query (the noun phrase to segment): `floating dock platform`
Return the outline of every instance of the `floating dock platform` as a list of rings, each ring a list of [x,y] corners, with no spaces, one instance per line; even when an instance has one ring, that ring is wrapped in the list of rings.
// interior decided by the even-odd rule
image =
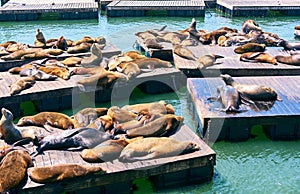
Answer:
[[[158,1],[130,0],[115,0],[107,5],[106,8],[107,13],[106,13],[108,17],[112,17],[135,16],[144,16],[146,11],[163,10],[167,12],[166,16],[197,17],[204,17],[205,13],[205,5],[203,0],[162,0]]]
[[[264,1],[250,0],[245,1],[243,0],[218,0],[217,3],[216,7],[220,10],[231,16],[260,16],[258,17],[267,16],[271,16],[273,11],[274,12],[279,12],[280,14],[287,15],[294,15],[299,16],[300,14],[300,1],[298,0],[290,1],[292,0],[262,0]]]
[[[296,66],[284,64],[278,62],[278,65],[274,65],[269,63],[265,63],[247,62],[240,61],[240,54],[237,54],[234,52],[235,46],[227,47],[222,47],[215,45],[199,45],[197,46],[192,46],[186,47],[191,50],[196,57],[212,53],[224,56],[225,57],[221,59],[217,59],[216,64],[212,66],[200,70],[198,69],[196,61],[186,59],[179,56],[173,53],[174,63],[177,69],[181,71],[188,77],[217,77],[221,74],[229,74],[232,76],[277,76],[296,75],[300,75],[300,66]],[[287,53],[282,51],[282,47],[267,47],[265,52],[273,56],[280,55],[287,55]]]
[[[215,110],[217,108],[223,108],[219,101],[213,102],[208,101],[207,98],[217,96],[217,86],[225,85],[221,78],[189,78],[187,82],[187,86],[191,102],[191,107],[190,108],[198,127],[198,130],[203,136],[206,141],[228,140],[233,141],[240,141],[250,139],[251,131],[251,127],[255,125],[261,125],[268,136],[273,140],[291,140],[300,139],[300,92],[299,88],[300,76],[268,76],[264,77],[233,77],[235,81],[244,84],[252,84],[269,86],[274,89],[283,100],[279,101],[264,103],[256,103],[252,106],[241,105],[240,108],[246,110],[240,113],[231,114]]]
[[[53,150],[44,151],[44,153],[35,157],[34,166],[38,167],[66,163],[73,163],[89,165],[98,165],[108,170],[108,173],[100,175],[90,175],[62,181],[46,184],[39,184],[32,181],[28,178],[27,184],[17,192],[21,194],[40,193],[60,193],[67,192],[82,193],[86,192],[89,193],[86,189],[99,193],[129,193],[133,185],[132,181],[135,179],[147,177],[152,180],[156,189],[160,189],[181,184],[198,184],[212,180],[214,170],[214,166],[216,162],[216,153],[188,127],[183,124],[174,135],[170,136],[179,141],[191,141],[198,144],[201,149],[192,153],[172,157],[140,161],[129,163],[123,163],[118,160],[102,163],[89,163],[84,161],[80,156],[80,152],[63,151]],[[1,139],[0,145],[4,145]],[[30,151],[34,151],[32,146]]]
[[[0,21],[18,21],[37,20],[42,17],[45,19],[51,19],[51,18],[67,20],[70,19],[91,19],[98,18],[98,3],[93,0],[66,0],[62,1],[58,0],[33,0],[29,1],[25,0],[10,0],[0,8]]]

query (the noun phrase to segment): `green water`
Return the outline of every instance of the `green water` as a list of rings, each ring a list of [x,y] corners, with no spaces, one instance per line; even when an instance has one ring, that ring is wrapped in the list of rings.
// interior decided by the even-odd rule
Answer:
[[[272,141],[267,138],[260,127],[261,126],[257,126],[252,129],[252,133],[255,138],[249,139],[248,141],[236,143],[226,142],[218,142],[211,145],[217,154],[217,162],[213,179],[211,182],[195,185],[159,191],[159,193],[300,193],[300,141]],[[47,39],[56,38],[63,34],[66,38],[77,40],[86,35],[96,37],[102,35],[123,51],[132,50],[135,38],[134,33],[167,25],[167,30],[178,30],[185,29],[189,24],[192,18],[169,18],[162,16],[157,17],[127,18],[107,18],[101,15],[98,20],[57,21],[46,21],[48,20],[25,22],[6,22],[0,23],[0,42],[12,40],[29,44],[33,43],[36,28],[41,29]],[[259,18],[244,18],[240,17],[234,18],[226,17],[218,12],[212,11],[206,13],[205,18],[197,18],[197,29],[213,30],[223,26],[231,27],[240,30],[242,22],[246,19],[253,19],[266,31],[276,33],[282,38],[292,41],[294,41],[293,30],[294,26],[299,25],[300,17],[287,17],[279,16]],[[147,95],[142,93],[138,90],[134,91],[130,99],[130,103],[148,102],[152,101],[165,100],[175,106],[176,114],[185,116],[185,124],[194,129],[195,129],[192,118],[187,108],[186,96],[184,88],[178,93],[172,93],[156,95]],[[136,181],[138,188],[137,193],[153,193],[153,187],[147,179],[141,179]],[[22,104],[22,108],[25,114],[32,114],[35,110],[31,103]],[[62,112],[71,115],[75,110],[66,110]],[[110,103],[96,105],[109,107]]]

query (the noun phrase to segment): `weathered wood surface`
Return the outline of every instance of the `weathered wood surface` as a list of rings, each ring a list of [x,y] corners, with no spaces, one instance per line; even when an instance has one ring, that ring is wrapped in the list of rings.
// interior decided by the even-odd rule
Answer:
[[[39,192],[48,193],[57,193],[74,191],[90,187],[94,187],[103,185],[114,184],[138,178],[146,177],[168,173],[175,172],[198,167],[210,166],[213,171],[213,166],[215,163],[216,155],[214,151],[206,144],[190,129],[184,124],[172,137],[180,141],[192,141],[196,143],[200,146],[201,150],[187,154],[178,156],[144,161],[139,161],[131,163],[122,163],[117,160],[111,162],[99,163],[95,163],[91,164],[84,161],[80,156],[80,152],[74,152],[53,150],[45,151],[43,155],[39,155],[35,158],[34,165],[37,166],[43,166],[66,163],[75,163],[93,165],[99,165],[107,170],[108,173],[103,175],[95,175],[84,177],[80,177],[73,180],[67,180],[50,184],[39,184],[34,182],[29,179],[26,185],[18,193],[35,193]],[[0,144],[4,142],[1,139]]]
[[[273,103],[261,103],[251,107],[245,105],[241,105],[240,108],[248,111],[235,114],[226,113],[214,109],[217,108],[223,108],[219,101],[211,102],[207,100],[208,97],[217,96],[217,87],[221,85],[225,85],[221,78],[189,78],[187,82],[187,87],[194,107],[192,108],[198,120],[200,128],[199,129],[208,140],[222,139],[237,140],[244,140],[250,138],[250,130],[253,125],[261,125],[266,129],[271,130],[271,139],[300,139],[300,130],[299,126],[300,118],[300,94],[299,86],[300,76],[267,76],[265,77],[234,77],[235,80],[244,84],[252,84],[269,86],[275,90],[283,101],[276,101]]]
[[[6,71],[11,68],[14,67],[20,66],[24,64],[28,63],[31,61],[33,61],[33,59],[21,60],[9,60],[7,61],[0,59],[0,71]],[[121,54],[121,50],[114,45],[108,41],[107,40],[106,45],[102,51],[102,56],[108,58],[109,58],[115,55]],[[70,54],[65,51],[63,54],[56,56],[52,56],[51,58],[53,59],[62,60],[68,57],[74,56],[79,57],[83,57],[90,56],[90,52],[74,54]]]
[[[217,64],[200,70],[197,67],[196,61],[185,59],[173,53],[174,63],[177,69],[182,70],[187,77],[216,77],[222,74],[229,74],[233,76],[261,76],[284,75],[300,75],[300,66],[296,66],[284,64],[278,62],[278,65],[273,65],[269,63],[260,63],[246,62],[240,61],[240,54],[233,53],[235,46],[229,47],[225,47],[206,45],[200,45],[194,47],[192,46],[188,47],[193,53],[197,58],[203,55],[212,53],[224,56],[225,57],[221,59],[217,59]],[[282,49],[278,47],[267,47],[266,52],[273,56],[280,55],[287,55],[287,53],[282,51]]]

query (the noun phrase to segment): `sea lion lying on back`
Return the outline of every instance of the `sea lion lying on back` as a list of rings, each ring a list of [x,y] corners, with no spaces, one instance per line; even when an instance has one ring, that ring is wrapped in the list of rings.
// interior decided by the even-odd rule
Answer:
[[[31,125],[42,126],[46,128],[50,125],[54,127],[55,127],[66,130],[67,129],[73,129],[74,127],[74,123],[72,119],[68,116],[62,113],[54,112],[41,112],[31,116],[25,116],[19,119],[17,126],[22,126]]]
[[[57,77],[58,76],[54,76],[46,73],[40,70],[28,68],[21,70],[19,74],[21,76],[27,76],[32,77],[36,80],[42,80],[47,81],[45,80],[51,81],[55,80]]]
[[[9,86],[10,88],[10,95],[14,95],[19,93],[23,90],[27,89],[31,87],[35,84],[36,81],[35,81],[34,77],[27,77],[25,78],[21,78],[16,81]]]
[[[113,121],[122,123],[125,122],[135,119],[138,115],[134,113],[127,110],[122,109],[116,106],[113,106],[109,108],[107,112],[107,115],[111,117]]]
[[[70,73],[68,68],[62,67],[46,66],[47,67],[41,66],[37,68],[39,69],[37,70],[40,70],[48,74],[59,77],[65,80],[68,80],[70,77]]]
[[[176,156],[192,152],[200,149],[200,147],[196,144],[192,142],[180,142],[174,139],[166,137],[150,137],[148,138],[139,139],[137,140],[129,143],[122,151],[120,155],[119,160],[122,162],[131,162],[147,160],[152,159],[162,158]]]
[[[87,126],[94,120],[101,116],[106,115],[108,109],[106,108],[84,108],[76,113],[73,117],[74,117],[74,128],[82,127],[86,127]]]
[[[102,174],[106,172],[103,168],[99,166],[95,166],[78,164],[55,164],[55,165],[39,167],[33,167],[28,169],[28,174],[31,180],[38,183],[49,183],[57,181],[62,181],[62,180],[74,178],[88,175],[93,173]]]
[[[19,186],[26,177],[27,172],[27,168],[33,166],[33,163],[31,158],[30,155],[26,152],[22,150],[14,150],[7,154],[3,159],[0,164],[0,193],[9,193],[11,192]]]
[[[282,101],[275,91],[271,88],[270,87],[257,85],[243,84],[236,82],[230,75],[226,74],[225,75],[221,75],[221,77],[226,84],[229,85],[230,85],[237,89],[237,91],[243,95],[251,100],[258,101],[273,101],[277,100]]]

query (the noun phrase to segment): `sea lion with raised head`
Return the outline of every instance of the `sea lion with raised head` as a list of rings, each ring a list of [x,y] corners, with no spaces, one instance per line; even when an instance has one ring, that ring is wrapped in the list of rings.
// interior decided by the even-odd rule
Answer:
[[[259,27],[259,25],[252,20],[245,20],[242,25],[242,32],[246,34],[247,34],[251,31],[253,30],[256,31],[262,31],[262,29],[263,28]]]
[[[196,143],[187,141],[181,142],[169,137],[150,137],[148,138],[139,139],[137,140],[129,143],[122,151],[120,155],[119,160],[122,162],[132,162],[145,160],[161,158],[170,157],[186,154],[200,149],[200,148]]]
[[[68,48],[66,38],[65,40],[64,36],[60,36],[56,42],[55,44],[55,48],[56,48],[66,51],[67,49]]]
[[[84,149],[81,153],[80,155],[85,161],[90,162],[105,162],[112,161],[118,158],[120,155],[125,146],[129,144],[128,143],[125,139],[120,139],[116,140],[109,140],[105,141],[93,148],[89,149]]]
[[[234,50],[235,53],[240,54],[248,52],[264,52],[266,47],[266,45],[265,44],[251,43],[246,43],[246,44],[236,47]]]
[[[47,130],[48,125],[52,126],[57,128],[66,130],[67,129],[73,129],[74,127],[74,122],[69,116],[62,113],[54,112],[41,112],[31,116],[25,116],[19,119],[17,126],[26,126],[30,125],[39,126],[45,127]]]
[[[108,109],[106,108],[84,108],[76,113],[73,117],[74,117],[74,128],[82,127],[86,127],[94,120],[101,116],[106,115]]]
[[[17,189],[17,187],[24,181],[25,183],[28,167],[34,166],[32,160],[30,156],[26,151],[22,150],[14,150],[10,152],[9,152],[2,160],[0,164],[0,193],[9,193],[13,191],[11,190]]]
[[[16,127],[13,122],[13,115],[8,109],[2,108],[1,110],[2,116],[0,122],[0,127],[1,139],[2,139],[7,143],[11,144],[23,138],[20,132]]]
[[[35,77],[24,77],[26,78],[21,78],[14,82],[9,86],[10,90],[10,95],[15,95],[26,89],[27,89],[33,86],[36,82],[34,78]]]
[[[207,67],[217,64],[218,64],[220,63],[216,63],[216,60],[220,58],[224,58],[224,57],[220,55],[214,54],[210,53],[212,54],[207,54],[199,57],[196,62],[197,65],[200,70]]]
[[[81,61],[81,65],[84,67],[92,67],[99,66],[99,65],[101,62],[103,58],[102,56],[102,52],[100,48],[100,45],[97,43],[93,43],[90,49],[91,55],[87,57],[84,57]]]
[[[106,172],[107,171],[102,168],[104,167],[97,166],[78,164],[57,164],[49,166],[37,167],[28,168],[28,174],[31,180],[38,183],[48,183],[65,180],[65,179],[69,179],[84,176],[91,174],[96,173],[100,175]]]
[[[254,101],[273,101],[277,100],[281,101],[282,100],[275,91],[275,90],[269,87],[260,85],[243,84],[239,83],[233,79],[230,75],[226,74],[225,75],[221,75],[221,77],[225,83],[226,85],[230,85],[237,89],[238,92],[247,98]]]
[[[46,46],[46,40],[43,34],[39,28],[38,30],[37,28],[35,37],[34,42],[34,47],[38,47],[42,48]]]
[[[241,54],[240,59],[241,61],[248,62],[256,62],[269,63],[275,65],[277,65],[277,61],[275,57],[270,55],[270,54],[262,52],[248,52]]]

